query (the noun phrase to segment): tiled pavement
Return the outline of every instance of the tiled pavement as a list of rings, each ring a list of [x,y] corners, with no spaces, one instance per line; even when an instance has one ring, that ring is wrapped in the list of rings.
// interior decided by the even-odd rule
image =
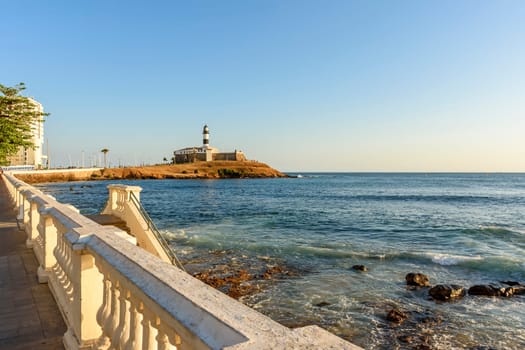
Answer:
[[[67,331],[64,322],[47,284],[39,284],[36,277],[37,263],[33,251],[25,246],[25,233],[19,230],[16,223],[16,213],[13,206],[9,201],[8,194],[3,181],[0,181],[0,349],[5,350],[40,349],[47,350],[64,349],[62,342],[62,336]]]

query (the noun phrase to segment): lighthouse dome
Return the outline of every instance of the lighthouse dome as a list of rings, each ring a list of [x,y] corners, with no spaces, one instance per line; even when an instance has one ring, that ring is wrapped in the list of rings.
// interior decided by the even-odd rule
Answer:
[[[204,125],[203,130],[203,134],[207,134],[209,133],[209,129],[207,125]]]

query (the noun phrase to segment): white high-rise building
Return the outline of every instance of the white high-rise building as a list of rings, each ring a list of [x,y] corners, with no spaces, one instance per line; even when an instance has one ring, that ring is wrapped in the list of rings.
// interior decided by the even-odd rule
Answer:
[[[47,167],[47,156],[43,155],[44,133],[44,124],[42,119],[33,123],[32,128],[32,141],[35,146],[35,149],[21,147],[16,154],[8,158],[10,162],[10,166],[32,166],[36,169]],[[43,105],[31,98],[29,98],[34,105],[36,110],[43,112]]]

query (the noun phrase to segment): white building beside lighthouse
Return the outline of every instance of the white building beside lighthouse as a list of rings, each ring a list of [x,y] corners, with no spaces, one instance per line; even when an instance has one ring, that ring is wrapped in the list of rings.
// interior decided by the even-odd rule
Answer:
[[[242,151],[226,152],[221,152],[216,148],[210,146],[209,141],[210,137],[209,126],[204,125],[202,133],[203,138],[202,141],[202,146],[188,147],[174,151],[174,163],[178,164],[183,163],[190,163],[198,161],[205,161],[205,162],[217,160],[222,160],[241,161],[246,159]]]

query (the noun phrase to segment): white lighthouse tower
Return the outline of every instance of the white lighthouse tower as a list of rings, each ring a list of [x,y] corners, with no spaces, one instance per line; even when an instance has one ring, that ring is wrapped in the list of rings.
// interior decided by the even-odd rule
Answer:
[[[209,129],[207,125],[204,125],[203,130],[203,148],[209,148]]]
[[[207,125],[204,125],[203,130],[203,147],[202,147],[205,153],[205,159],[207,162],[213,160],[213,149],[209,144],[209,129]]]

